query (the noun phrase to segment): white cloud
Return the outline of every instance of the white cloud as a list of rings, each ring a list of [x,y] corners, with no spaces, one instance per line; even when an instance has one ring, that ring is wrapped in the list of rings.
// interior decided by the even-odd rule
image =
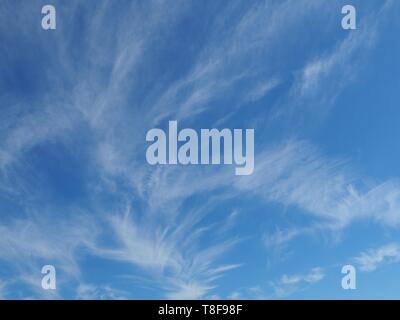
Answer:
[[[77,289],[76,299],[81,300],[123,300],[127,299],[126,297],[126,293],[120,290],[113,289],[109,286],[99,286],[91,284],[81,283]]]
[[[188,283],[182,282],[184,283],[177,282],[179,283],[175,283],[176,287],[177,288],[173,291],[172,291],[167,294],[167,298],[173,300],[184,300],[182,299],[194,300],[204,298],[204,296],[214,287],[206,286],[202,285],[198,283],[194,283],[190,282]]]
[[[382,1],[381,7],[372,13],[359,18],[358,25],[358,29],[348,33],[345,37],[334,44],[332,49],[323,53],[319,51],[306,61],[296,74],[293,84],[282,105],[274,111],[274,118],[286,118],[290,115],[297,119],[300,115],[309,121],[313,125],[326,117],[328,113],[333,106],[339,95],[344,89],[349,87],[360,74],[360,72],[368,63],[368,56],[370,52],[378,42],[378,36],[381,31],[382,23],[386,18],[396,4],[395,1],[390,0]]]
[[[157,101],[149,114],[155,126],[164,119],[171,118],[183,119],[196,116],[210,109],[213,101],[220,101],[234,94],[236,86],[240,84],[254,84],[255,88],[250,94],[243,97],[235,96],[235,101],[240,102],[259,99],[278,84],[275,75],[271,73],[269,64],[265,60],[276,44],[280,42],[282,34],[296,27],[303,19],[314,15],[317,9],[323,7],[322,2],[313,0],[302,2],[290,0],[278,3],[266,1],[249,5],[248,9],[238,18],[236,17],[237,4],[233,2],[225,7],[223,14],[224,18],[216,21],[213,26],[208,37],[207,45],[199,54],[192,67],[185,76],[168,86]],[[233,112],[237,111],[241,108],[239,105]],[[229,24],[223,22],[230,19]]]
[[[6,282],[2,281],[0,281],[0,300],[4,300],[6,299],[7,291],[6,286],[7,286]]]
[[[202,297],[215,287],[212,283],[226,272],[239,267],[239,264],[218,264],[218,260],[238,241],[233,240],[211,245],[204,249],[199,247],[198,239],[206,229],[198,226],[194,218],[193,224],[187,222],[194,216],[187,215],[188,221],[182,221],[179,227],[172,229],[164,225],[160,220],[156,223],[150,220],[142,219],[140,224],[135,220],[135,216],[129,208],[124,215],[116,215],[111,218],[111,227],[117,242],[113,247],[98,246],[92,251],[101,257],[129,263],[142,269],[155,284],[158,288],[162,290],[168,298],[182,298],[193,299]]]
[[[173,2],[151,1],[139,9],[133,5],[125,7],[118,24],[104,23],[110,11],[106,3],[98,6],[89,23],[84,47],[80,52],[85,69],[75,64],[75,55],[69,55],[70,35],[64,34],[54,47],[54,56],[62,70],[66,83],[73,82],[72,89],[55,79],[51,90],[30,109],[12,104],[0,121],[1,135],[0,168],[6,167],[11,178],[2,188],[17,188],[14,172],[8,168],[34,146],[63,138],[73,146],[82,130],[96,150],[90,149],[95,171],[102,179],[90,181],[100,189],[111,191],[119,200],[142,205],[138,211],[125,214],[107,213],[105,230],[111,231],[116,245],[103,246],[96,241],[99,226],[91,219],[49,219],[39,216],[0,224],[0,257],[19,269],[23,280],[34,285],[36,280],[27,275],[38,268],[40,259],[55,261],[70,277],[80,277],[79,248],[84,247],[101,257],[127,263],[148,273],[170,298],[199,298],[211,293],[216,279],[239,264],[220,264],[219,260],[238,242],[234,239],[216,240],[206,248],[201,248],[198,240],[213,228],[202,221],[217,204],[245,191],[251,191],[266,200],[299,207],[315,217],[343,226],[359,218],[372,218],[386,225],[398,225],[399,190],[397,181],[389,181],[361,191],[352,184],[353,178],[343,161],[324,157],[309,144],[296,142],[263,152],[257,157],[256,172],[249,179],[234,180],[229,170],[210,168],[150,168],[142,165],[141,148],[145,130],[167,117],[193,117],[210,108],[212,101],[222,99],[240,83],[249,82],[253,90],[242,99],[258,100],[279,83],[263,62],[266,54],[280,40],[281,32],[296,27],[296,23],[322,6],[322,1],[268,1],[253,5],[237,19],[225,33],[220,31],[228,25],[222,20],[234,16],[234,5],[227,5],[226,11],[220,14],[205,47],[184,76],[170,83],[158,77],[159,85],[152,89],[144,101],[132,101],[130,97],[141,78],[140,67],[151,51],[160,31],[177,21],[188,6],[186,1]],[[356,53],[361,40],[351,36],[331,54],[318,58],[307,64],[300,77],[302,85],[298,88],[302,95],[307,95],[338,66],[342,66],[347,52]],[[218,190],[197,210],[186,210],[183,205],[189,198]],[[322,274],[315,270],[308,275],[287,277],[282,281],[294,284],[316,282]],[[271,237],[270,242],[281,244],[300,234],[294,229]],[[98,296],[103,289],[83,284],[78,288],[80,297]],[[72,7],[69,16],[73,23],[74,11],[85,8]],[[236,218],[234,212],[228,217],[227,226]],[[109,70],[109,79],[104,80],[103,71]],[[127,186],[120,181],[129,181]]]
[[[322,268],[318,267],[314,267],[316,268],[311,269],[309,273],[305,274],[301,274],[289,275],[284,274],[279,281],[271,283],[273,288],[275,292],[278,296],[290,294],[296,291],[303,289],[305,285],[308,285],[316,283],[320,281],[325,277],[325,273]]]
[[[233,300],[237,300],[241,298],[241,296],[240,292],[236,291],[232,292],[228,297],[228,299]]]
[[[280,283],[284,285],[288,285],[297,284],[303,281],[308,283],[312,283],[317,282],[324,278],[324,273],[323,273],[321,268],[315,268],[311,270],[311,272],[305,275],[293,275],[287,276],[289,275],[283,275],[280,281]]]
[[[293,228],[283,229],[278,228],[277,230],[271,233],[266,233],[264,236],[264,244],[265,244],[267,248],[271,248],[275,249],[280,248],[298,236],[308,234],[314,230],[310,227],[306,228],[294,227]]]
[[[249,101],[254,101],[252,102],[259,100],[269,93],[272,90],[278,86],[281,82],[280,80],[276,79],[272,79],[272,80],[265,82],[259,84],[255,87],[249,92],[248,97]]]
[[[381,247],[372,249],[368,249],[367,251],[363,252],[358,256],[353,259],[362,271],[369,272],[376,270],[379,266],[385,263],[395,263],[400,261],[400,245],[397,243],[391,243]]]
[[[257,156],[257,164],[253,176],[241,177],[235,183],[238,189],[244,191],[251,191],[259,195],[268,201],[272,201],[299,208],[317,218],[322,219],[322,225],[316,227],[342,228],[359,219],[371,219],[388,226],[400,226],[400,217],[397,213],[400,208],[400,183],[396,180],[390,180],[370,186],[366,186],[361,178],[352,173],[353,169],[343,160],[326,158],[314,147],[306,142],[293,141],[273,149],[266,150],[261,154]],[[357,188],[357,184],[362,186]]]
[[[34,215],[29,218],[23,218],[7,223],[0,224],[0,259],[2,263],[11,267],[15,271],[8,275],[9,279],[5,286],[18,282],[28,285],[34,290],[39,297],[45,298],[58,296],[58,292],[47,292],[41,288],[41,282],[42,276],[41,272],[43,265],[48,264],[53,265],[64,276],[58,276],[58,281],[61,283],[66,280],[79,280],[81,276],[81,270],[79,260],[79,249],[89,248],[94,246],[95,241],[98,231],[95,223],[88,217],[83,216],[73,218],[66,220],[60,218],[57,220],[43,214],[39,217]]]

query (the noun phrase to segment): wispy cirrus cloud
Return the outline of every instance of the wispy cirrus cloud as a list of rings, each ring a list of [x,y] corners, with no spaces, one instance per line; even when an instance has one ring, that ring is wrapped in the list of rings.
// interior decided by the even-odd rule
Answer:
[[[126,300],[126,292],[119,290],[114,289],[111,287],[106,285],[101,286],[90,284],[84,283],[80,283],[76,291],[76,299],[81,300]]]
[[[362,177],[353,173],[354,171],[345,160],[326,158],[313,146],[305,142],[298,142],[294,141],[270,150],[258,156],[257,167],[254,175],[238,179],[236,185],[239,190],[252,191],[269,201],[281,203],[287,206],[295,206],[317,218],[322,219],[336,229],[360,219],[371,219],[388,226],[397,226],[400,221],[397,216],[400,193],[400,186],[397,180],[389,180],[368,187],[362,184]]]
[[[85,254],[131,266],[133,275],[138,268],[167,298],[201,298],[213,293],[219,277],[240,266],[241,261],[226,262],[224,258],[240,239],[230,239],[226,233],[210,240],[210,235],[217,234],[215,225],[228,229],[235,227],[237,213],[245,214],[242,207],[225,213],[226,224],[206,221],[222,205],[249,192],[267,203],[277,203],[296,208],[313,219],[311,225],[301,229],[294,228],[267,236],[269,246],[281,245],[316,228],[341,229],[360,219],[370,219],[385,225],[398,226],[399,183],[394,179],[368,186],[362,184],[346,160],[326,156],[309,142],[276,142],[277,148],[268,148],[269,141],[259,147],[255,175],[238,181],[224,168],[150,168],[143,160],[145,131],[171,118],[189,122],[201,118],[207,112],[214,115],[206,118],[223,125],[247,103],[259,103],[272,91],[290,78],[286,65],[279,63],[282,53],[287,54],[282,59],[301,71],[285,101],[322,97],[328,102],[343,88],[343,80],[353,73],[352,64],[362,49],[368,49],[373,41],[367,31],[352,33],[330,51],[299,62],[283,49],[297,46],[295,42],[281,40],[326,9],[322,1],[287,1],[235,2],[220,6],[205,28],[204,45],[188,49],[185,41],[174,36],[194,4],[184,1],[149,1],[139,6],[134,3],[119,5],[103,2],[96,5],[74,1],[60,5],[64,26],[76,26],[76,17],[85,17],[80,29],[59,28],[53,43],[36,29],[29,33],[23,23],[34,26],[37,17],[30,14],[33,7],[24,5],[17,17],[20,42],[26,44],[21,53],[36,40],[35,48],[39,53],[52,52],[36,59],[42,76],[31,100],[19,99],[21,92],[8,93],[0,122],[0,147],[1,189],[27,211],[1,222],[0,258],[16,268],[19,278],[35,288],[37,281],[31,275],[38,271],[42,261],[52,261],[72,278],[80,278],[84,267],[79,261],[82,248]],[[36,180],[30,152],[38,146],[45,148],[60,140],[70,154],[77,154],[81,165],[91,172],[82,178],[90,198],[72,203],[99,218],[88,217],[78,210],[67,218],[31,216],[28,207],[54,200],[28,179]],[[19,65],[35,66],[29,59],[19,61],[7,50],[5,63],[0,64],[5,80],[11,83]],[[108,286],[97,286],[83,282],[77,289],[78,297],[117,297]],[[280,284],[295,285],[314,282],[322,273],[315,270],[308,274],[282,278]],[[12,33],[4,32],[3,51],[14,43]],[[166,43],[181,41],[184,54],[168,47]],[[0,13],[6,18],[13,10],[8,3]],[[127,212],[121,213],[121,204],[129,203]],[[167,66],[159,66],[166,51]],[[77,151],[77,144],[86,151],[84,157]],[[254,123],[254,117],[245,117],[238,119]],[[36,201],[27,201],[32,192]],[[118,15],[118,23],[110,18]]]
[[[7,295],[6,283],[3,281],[1,281],[0,284],[0,300],[5,300]]]
[[[216,20],[209,30],[207,44],[193,62],[193,66],[185,76],[166,87],[158,100],[153,105],[152,110],[149,114],[155,125],[167,118],[185,119],[189,117],[193,118],[201,113],[212,111],[213,102],[232,101],[230,113],[239,111],[242,103],[249,101],[255,101],[261,98],[280,82],[269,64],[265,63],[265,59],[271,57],[276,45],[280,44],[278,40],[287,32],[301,25],[303,18],[312,16],[319,10],[324,10],[321,1],[308,0],[301,3],[297,1],[288,0],[283,2],[263,1],[256,3],[243,5],[239,2],[233,2],[224,8],[224,18]],[[248,92],[242,93],[241,87],[249,88]],[[244,10],[244,14],[238,15],[238,10]],[[226,20],[230,20],[230,25],[223,22]]]
[[[400,245],[397,243],[391,243],[377,248],[371,248],[365,251],[360,253],[358,256],[353,259],[359,267],[361,271],[367,272],[371,272],[377,269],[380,265],[387,264],[396,263],[400,261]]]
[[[266,233],[264,237],[264,243],[268,249],[280,249],[291,241],[295,238],[299,237],[301,235],[306,235],[311,232],[316,231],[311,228],[291,227],[293,228],[282,229],[278,228],[272,233]]]
[[[110,259],[128,263],[140,268],[151,277],[153,285],[164,290],[166,297],[178,299],[184,298],[191,299],[203,298],[216,286],[212,283],[226,272],[239,267],[239,264],[222,264],[217,262],[236,244],[237,240],[231,240],[221,243],[217,242],[205,249],[200,247],[198,239],[202,237],[208,228],[196,227],[196,222],[192,225],[187,225],[183,220],[183,225],[175,230],[161,224],[157,227],[150,222],[140,219],[141,223],[135,220],[135,215],[128,209],[123,216],[119,215],[111,217],[111,228],[116,239],[116,245],[110,248],[98,246],[94,249],[93,253],[106,259]]]
[[[316,119],[325,119],[343,90],[355,83],[361,73],[363,68],[370,58],[370,52],[377,46],[385,19],[390,15],[394,7],[397,5],[395,1],[390,0],[386,0],[373,12],[360,18],[359,15],[358,29],[350,32],[342,38],[333,43],[332,48],[322,53],[319,51],[308,58],[295,74],[294,80],[288,93],[282,100],[280,107],[275,110],[273,119],[290,116],[298,117],[300,109],[304,115],[305,119],[310,118],[314,123]]]
[[[80,281],[82,274],[79,260],[85,250],[94,246],[98,232],[96,224],[89,216],[81,215],[66,219],[59,218],[55,219],[47,214],[21,218],[5,223],[0,223],[0,262],[9,270],[4,275],[9,280],[4,283],[4,290],[16,284],[28,285],[33,290],[33,294],[43,298],[56,298],[61,297],[61,292],[57,290],[53,292],[41,289],[42,267],[47,264],[53,264],[62,275],[57,276],[60,284],[70,281]]]
[[[325,278],[325,273],[322,268],[316,267],[312,269],[306,274],[302,274],[288,275],[284,274],[279,280],[279,281],[271,283],[271,284],[274,289],[276,295],[281,296],[288,295],[296,291],[304,289],[304,286],[312,285],[320,281]]]

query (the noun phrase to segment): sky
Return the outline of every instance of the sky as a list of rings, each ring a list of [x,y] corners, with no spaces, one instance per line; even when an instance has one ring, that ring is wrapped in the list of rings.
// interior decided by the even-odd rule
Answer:
[[[0,11],[0,299],[400,299],[400,151],[399,146],[400,56],[400,2],[396,0],[340,0],[190,1],[186,0],[112,1],[21,1],[1,0]],[[236,176],[232,165],[150,165],[146,160],[146,133],[153,128],[168,128],[168,121],[177,121],[179,128],[255,129],[255,162],[253,175]],[[348,3],[356,8],[357,30],[343,30],[341,8]],[[43,30],[41,8],[49,3],[56,8],[56,30]],[[342,289],[342,267],[350,264],[356,269],[356,290]],[[57,289],[48,291],[41,286],[44,265],[55,266]]]

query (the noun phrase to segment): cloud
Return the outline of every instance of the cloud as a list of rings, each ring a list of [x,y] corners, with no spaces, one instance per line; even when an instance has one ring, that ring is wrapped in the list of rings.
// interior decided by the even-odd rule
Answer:
[[[294,228],[283,229],[277,228],[275,232],[270,233],[266,233],[264,237],[264,243],[268,249],[272,248],[273,249],[278,249],[285,245],[298,236],[308,234],[314,230],[310,226],[309,228],[293,227]]]
[[[370,272],[376,270],[380,265],[390,263],[396,263],[400,261],[400,245],[397,243],[391,243],[378,248],[369,249],[353,259],[359,267],[361,271]]]
[[[322,98],[320,94],[327,94],[330,96],[335,96],[334,92],[338,92],[346,86],[354,79],[360,64],[360,58],[363,52],[367,52],[375,44],[379,30],[378,25],[379,17],[383,15],[387,12],[390,1],[386,1],[382,6],[382,9],[368,17],[364,18],[360,23],[362,26],[355,32],[349,32],[345,38],[334,47],[332,51],[324,55],[314,58],[314,60],[306,64],[301,73],[296,89],[301,97],[307,96],[314,96],[318,93],[318,98]]]
[[[320,219],[321,224],[316,227],[327,227],[336,230],[347,226],[354,221],[362,219],[371,219],[384,225],[395,227],[399,225],[400,221],[398,214],[400,201],[400,184],[396,179],[386,181],[370,186],[363,184],[363,179],[353,173],[354,169],[343,159],[333,159],[322,156],[318,149],[304,141],[292,141],[266,151],[256,157],[257,163],[254,175],[247,177],[241,177],[234,183],[239,190],[253,192],[268,201],[280,203],[286,206],[296,207],[316,218]]]
[[[302,116],[308,123],[315,124],[317,120],[326,119],[326,116],[334,105],[337,98],[344,89],[349,87],[360,75],[368,61],[371,51],[378,42],[383,23],[396,5],[395,1],[390,0],[386,0],[372,13],[363,16],[359,18],[357,30],[348,31],[345,37],[338,40],[331,49],[323,53],[319,50],[310,57],[295,73],[294,80],[289,91],[277,108],[275,109],[273,119],[286,118],[291,115],[295,122],[299,124],[299,116]]]
[[[126,300],[126,292],[119,290],[114,289],[109,286],[99,286],[91,284],[81,283],[77,289],[76,295],[76,299],[81,300]]]
[[[253,102],[257,101],[261,99],[280,84],[282,82],[281,81],[277,79],[273,79],[270,81],[264,82],[259,84],[250,91],[248,95],[248,99]]]
[[[325,276],[323,269],[319,267],[314,267],[316,268],[311,269],[309,273],[305,274],[300,274],[288,275],[284,274],[279,281],[275,282],[271,282],[275,292],[278,296],[287,295],[299,290],[303,289],[305,285],[309,285],[314,284],[322,280]]]
[[[280,68],[271,68],[281,51],[282,38],[318,12],[324,6],[322,1],[266,1],[255,3],[231,2],[219,10],[206,29],[203,48],[195,47],[193,56],[187,55],[178,72],[173,64],[159,70],[158,66],[164,42],[176,41],[175,32],[187,18],[192,5],[186,1],[149,1],[142,5],[80,4],[76,1],[62,7],[64,26],[76,25],[75,17],[90,17],[78,31],[59,28],[54,42],[18,27],[18,40],[28,46],[33,40],[40,57],[36,61],[43,77],[37,82],[36,95],[28,102],[20,98],[20,92],[1,97],[4,108],[0,122],[0,188],[17,204],[24,203],[21,213],[11,212],[10,216],[0,222],[0,259],[16,269],[18,280],[37,288],[36,273],[44,261],[60,267],[68,277],[82,282],[77,288],[79,298],[114,298],[124,294],[107,286],[85,284],[80,257],[84,254],[130,265],[132,275],[138,270],[168,298],[205,298],[216,289],[219,277],[240,266],[240,262],[227,262],[223,259],[241,239],[231,239],[218,233],[214,224],[205,220],[221,205],[248,191],[269,203],[273,202],[296,208],[318,220],[324,227],[341,228],[358,219],[372,219],[386,225],[398,226],[399,183],[395,180],[358,187],[346,160],[327,158],[309,142],[296,141],[263,150],[257,156],[256,172],[247,179],[235,179],[227,168],[149,167],[143,160],[145,131],[171,117],[189,121],[208,111],[219,113],[209,119],[220,124],[244,104],[258,101],[283,82]],[[37,146],[47,147],[54,141],[64,143],[74,155],[79,145],[87,152],[87,157],[79,157],[82,167],[89,168],[91,175],[84,179],[90,192],[89,197],[76,205],[82,210],[75,210],[60,218],[64,211],[48,216],[40,211],[37,203],[52,203],[51,195],[41,194],[29,179],[35,180],[29,152]],[[341,72],[345,76],[352,73],[347,67],[370,40],[363,31],[361,37],[353,33],[332,51],[316,57],[304,65],[293,88],[293,95],[305,98],[325,93],[324,85]],[[281,245],[308,231],[293,228],[270,235],[266,241],[269,246]],[[36,64],[29,59],[20,61],[9,54],[0,67],[6,76],[17,74],[16,67],[22,65],[28,70]],[[284,285],[316,282],[321,273],[314,269],[309,275],[281,278]],[[222,230],[234,228],[239,208],[223,216]],[[17,22],[36,23],[37,16],[31,14],[32,4],[23,8]],[[168,56],[181,57],[182,53],[167,47]],[[327,93],[336,92],[342,82],[336,80]],[[3,36],[13,45],[14,33],[7,33]],[[2,16],[9,16],[10,6],[0,11]],[[118,16],[118,23],[114,23],[110,16]],[[96,218],[88,215],[85,211],[92,211]],[[126,212],[120,209],[128,202]],[[347,62],[348,53],[353,57]]]
[[[151,221],[142,220],[140,224],[135,220],[135,216],[128,207],[124,215],[115,215],[110,217],[112,232],[116,239],[116,244],[111,247],[97,246],[92,252],[102,258],[125,262],[142,269],[153,282],[156,287],[162,290],[167,298],[184,299],[193,299],[202,297],[216,286],[211,284],[225,273],[240,266],[236,264],[217,264],[218,260],[236,244],[237,240],[232,240],[214,244],[204,249],[199,247],[198,238],[208,229],[190,224],[185,221],[175,230],[163,225],[160,220],[155,226]]]
[[[0,300],[5,300],[6,298],[7,292],[7,288],[6,290],[7,285],[4,281],[0,281]]]
[[[297,284],[303,281],[308,283],[312,283],[317,282],[324,278],[324,273],[323,273],[321,268],[313,268],[310,273],[305,275],[293,275],[289,276],[287,275],[283,275],[280,281],[281,284],[286,285],[290,285]]]
[[[14,125],[3,135],[2,144],[2,151],[0,155],[0,170],[4,170],[15,161],[18,161],[22,154],[38,144],[44,143],[58,139],[72,130],[77,119],[77,114],[72,113],[68,113],[64,105],[59,105],[55,107],[47,108],[24,115],[20,115],[16,112],[8,118],[3,120],[11,121]]]
[[[278,3],[271,1],[244,4],[239,2],[230,2],[219,15],[219,19],[212,24],[207,37],[207,44],[196,57],[186,75],[166,87],[163,92],[153,105],[149,115],[153,121],[153,127],[167,118],[173,118],[178,120],[191,118],[207,111],[212,111],[213,102],[231,101],[234,105],[230,111],[234,113],[240,110],[241,103],[258,100],[278,84],[277,76],[271,71],[270,64],[264,62],[271,56],[274,49],[280,42],[282,36],[289,30],[296,28],[301,23],[302,19],[310,17],[323,7],[320,1],[309,0],[301,3],[289,0]],[[250,94],[243,94],[239,87],[246,87],[251,84]],[[241,15],[237,16],[237,10],[244,11]]]
[[[240,292],[236,291],[232,292],[228,297],[229,300],[237,300],[241,298],[241,296]]]
[[[83,215],[67,219],[53,219],[43,214],[39,216],[32,216],[29,218],[16,219],[8,224],[4,223],[0,224],[0,260],[4,266],[8,266],[12,272],[6,277],[10,280],[4,284],[5,288],[16,283],[21,283],[27,285],[33,289],[37,296],[44,298],[58,296],[59,292],[47,292],[41,289],[41,283],[42,275],[41,273],[42,267],[47,264],[53,265],[64,276],[58,276],[59,282],[79,280],[81,276],[81,269],[79,261],[79,251],[92,247],[98,234],[96,224],[88,217]]]
[[[206,286],[196,283],[177,283],[175,284],[177,288],[177,289],[167,294],[167,298],[173,300],[179,300],[186,299],[190,300],[201,299],[214,287]]]
[[[239,217],[241,213],[239,210],[235,209],[230,212],[230,213],[226,218],[226,219],[223,223],[220,230],[222,231],[220,232],[225,232],[233,228],[236,224]]]

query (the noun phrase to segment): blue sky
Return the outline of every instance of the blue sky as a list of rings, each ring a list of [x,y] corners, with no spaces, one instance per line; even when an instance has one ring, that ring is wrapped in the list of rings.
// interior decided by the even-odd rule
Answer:
[[[41,9],[48,1],[1,1],[0,10],[0,298],[9,299],[232,299],[321,299],[400,298],[400,195],[399,108],[400,2],[393,0],[350,1],[357,11],[357,30],[341,29],[341,9],[348,1],[297,0],[235,1],[50,1],[57,11],[57,29],[46,31],[41,28]],[[177,120],[179,128],[255,128],[255,170],[251,176],[234,176],[232,166],[151,166],[145,161],[147,130],[166,127],[169,120]],[[357,290],[341,289],[341,267],[347,263],[357,267]],[[41,289],[41,267],[50,264],[57,269],[57,290],[48,291]]]

